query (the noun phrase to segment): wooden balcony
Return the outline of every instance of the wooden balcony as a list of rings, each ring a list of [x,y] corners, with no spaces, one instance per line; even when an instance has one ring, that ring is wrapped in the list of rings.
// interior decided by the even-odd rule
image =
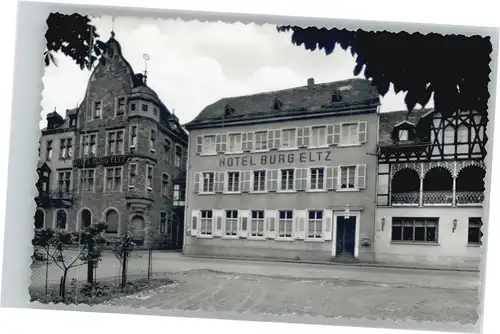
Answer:
[[[391,193],[391,206],[417,206],[421,205],[424,206],[441,205],[450,206],[454,205],[458,206],[463,205],[481,205],[484,200],[484,192],[480,191],[456,191],[454,195],[453,190],[447,191],[425,191],[403,192]]]

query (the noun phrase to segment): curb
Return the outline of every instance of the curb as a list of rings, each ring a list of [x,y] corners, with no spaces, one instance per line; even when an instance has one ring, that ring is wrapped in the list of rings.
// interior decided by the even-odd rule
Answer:
[[[395,269],[418,270],[438,271],[457,272],[465,272],[478,273],[481,271],[477,269],[461,268],[434,267],[416,266],[415,267],[405,266],[391,265],[379,263],[372,263],[364,262],[348,263],[321,261],[288,260],[286,259],[247,258],[231,257],[220,257],[197,255],[188,255],[182,254],[183,257],[190,258],[210,259],[227,260],[232,260],[256,262],[266,262],[285,263],[308,264],[331,266],[350,267],[365,267],[380,268]]]

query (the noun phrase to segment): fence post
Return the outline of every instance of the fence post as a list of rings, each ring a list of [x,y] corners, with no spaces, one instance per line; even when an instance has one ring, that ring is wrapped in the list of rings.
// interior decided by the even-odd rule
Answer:
[[[46,262],[45,279],[45,301],[48,302],[48,281],[49,263],[49,256],[47,251],[46,258]]]
[[[148,281],[149,283],[152,273],[152,248],[150,247],[148,251]]]

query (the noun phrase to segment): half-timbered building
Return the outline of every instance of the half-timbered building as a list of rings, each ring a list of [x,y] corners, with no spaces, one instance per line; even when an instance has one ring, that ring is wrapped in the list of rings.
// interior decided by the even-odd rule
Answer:
[[[477,268],[481,255],[481,231],[483,211],[486,143],[487,139],[486,133],[487,115],[472,111],[463,111],[455,114],[451,117],[443,117],[436,109],[429,110],[399,111],[380,114],[379,123],[378,179],[375,242],[375,262],[390,263],[418,263],[422,265]]]
[[[302,260],[349,260],[374,261],[373,249],[376,182],[377,113],[379,105],[379,95],[369,81],[356,79],[315,85],[313,78],[305,86],[266,93],[222,99],[207,107],[192,121],[185,126],[190,132],[189,140],[186,229],[183,254],[194,255],[259,258],[274,258]]]

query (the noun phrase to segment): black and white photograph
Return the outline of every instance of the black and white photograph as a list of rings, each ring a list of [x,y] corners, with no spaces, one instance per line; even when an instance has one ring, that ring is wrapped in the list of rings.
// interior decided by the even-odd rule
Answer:
[[[99,15],[84,11],[49,13],[43,35],[45,50],[38,58],[44,68],[37,162],[33,220],[15,222],[32,226],[29,297],[30,304],[106,307],[112,310],[125,307],[196,312],[230,312],[245,315],[266,315],[337,319],[360,319],[472,326],[481,323],[480,308],[489,191],[491,120],[490,97],[492,39],[487,35],[458,33],[453,34],[357,29],[334,26],[230,22],[215,20]]]

